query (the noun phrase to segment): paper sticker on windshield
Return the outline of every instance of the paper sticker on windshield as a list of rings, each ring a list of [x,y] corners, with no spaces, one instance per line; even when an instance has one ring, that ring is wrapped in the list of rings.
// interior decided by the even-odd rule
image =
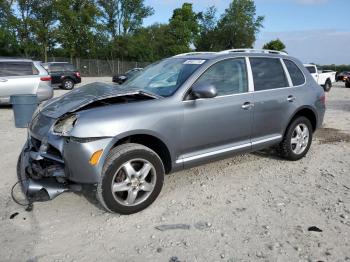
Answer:
[[[193,60],[188,60],[183,63],[183,64],[187,64],[198,65],[202,64],[207,60],[199,60],[191,59]]]

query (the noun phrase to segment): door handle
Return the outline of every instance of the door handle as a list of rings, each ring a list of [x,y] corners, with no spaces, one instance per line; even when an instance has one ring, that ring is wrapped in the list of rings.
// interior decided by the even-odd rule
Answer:
[[[7,82],[9,80],[5,79],[1,79],[0,77],[0,82]]]
[[[289,95],[287,98],[287,101],[290,102],[294,102],[296,99],[293,95]]]
[[[244,103],[243,103],[241,107],[243,108],[241,109],[247,110],[252,108],[253,106],[254,108],[254,104],[250,102],[246,102]]]

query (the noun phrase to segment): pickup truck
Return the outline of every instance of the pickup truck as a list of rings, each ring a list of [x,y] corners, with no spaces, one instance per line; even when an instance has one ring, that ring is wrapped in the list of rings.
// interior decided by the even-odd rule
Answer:
[[[327,70],[323,71],[318,69],[316,65],[312,64],[303,64],[310,73],[318,84],[323,87],[324,91],[329,92],[332,86],[332,84],[336,82],[336,72],[334,71]]]

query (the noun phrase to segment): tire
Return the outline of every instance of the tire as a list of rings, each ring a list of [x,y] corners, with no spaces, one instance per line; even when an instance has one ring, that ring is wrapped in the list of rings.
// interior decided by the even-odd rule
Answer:
[[[62,85],[63,89],[70,90],[72,90],[74,88],[74,84],[75,85],[73,80],[71,79],[64,79],[62,83]]]
[[[345,85],[345,87],[350,88],[350,82],[346,82]]]
[[[126,215],[136,213],[146,208],[152,204],[158,196],[161,191],[163,185],[165,172],[163,163],[159,156],[151,149],[139,144],[127,143],[118,146],[111,150],[105,162],[100,181],[97,186],[97,198],[104,208],[108,211],[113,213],[126,214]]]
[[[330,81],[328,80],[327,80],[324,86],[325,87],[323,87],[325,92],[329,92],[331,89],[332,85]]]
[[[280,156],[288,160],[295,161],[300,159],[304,157],[308,152],[312,142],[312,138],[313,132],[312,126],[310,120],[305,117],[300,116],[296,118],[291,122],[286,131],[282,142],[278,145],[277,150]],[[304,134],[302,133],[300,138],[296,136],[300,135],[299,134],[296,128],[299,127],[303,132],[307,129]],[[296,150],[299,148],[298,145],[300,146],[300,151]],[[307,139],[302,137],[307,136]],[[301,129],[305,127],[306,129]]]

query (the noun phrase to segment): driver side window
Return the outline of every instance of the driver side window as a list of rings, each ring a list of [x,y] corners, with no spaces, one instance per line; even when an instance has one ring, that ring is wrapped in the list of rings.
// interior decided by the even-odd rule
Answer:
[[[248,92],[248,86],[246,64],[244,58],[235,58],[233,59],[227,59],[219,62],[211,66],[208,70],[204,72],[196,82],[196,84],[211,84],[215,86],[217,90],[217,95],[222,96]]]

